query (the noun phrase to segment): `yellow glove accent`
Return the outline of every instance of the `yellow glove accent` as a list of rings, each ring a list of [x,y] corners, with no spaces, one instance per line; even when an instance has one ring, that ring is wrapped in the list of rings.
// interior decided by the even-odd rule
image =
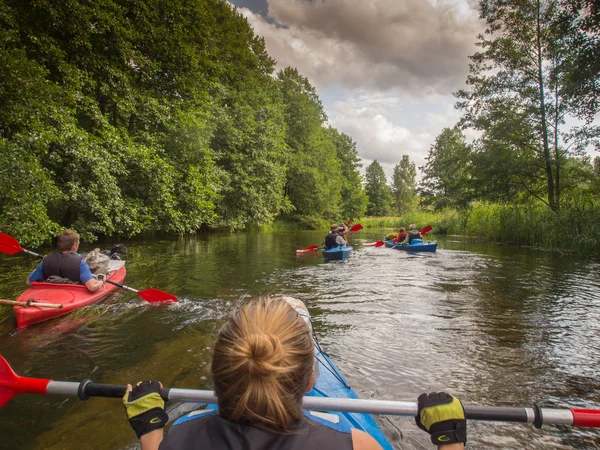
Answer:
[[[455,419],[464,420],[464,410],[462,404],[456,397],[449,395],[453,400],[449,403],[436,405],[434,406],[425,406],[420,413],[420,419],[423,426],[428,430],[430,430],[432,425],[436,423]]]

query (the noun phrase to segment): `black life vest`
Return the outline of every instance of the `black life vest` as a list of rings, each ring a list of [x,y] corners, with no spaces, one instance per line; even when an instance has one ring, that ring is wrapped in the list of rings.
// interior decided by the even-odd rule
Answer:
[[[51,276],[59,276],[63,278],[67,278],[74,282],[79,283],[80,281],[80,274],[79,270],[82,257],[75,253],[59,253],[57,252],[44,257],[42,264],[42,270],[45,281]]]
[[[159,450],[241,450],[277,450],[281,449],[292,450],[320,449],[353,450],[350,422],[341,414],[304,411],[304,416],[288,433],[277,433],[250,426],[232,422],[220,417],[215,410],[210,411],[195,411],[180,418],[176,421],[168,432],[160,445]]]
[[[422,237],[419,231],[417,230],[410,230],[408,234],[409,242],[408,240],[409,245],[414,239],[422,239]]]
[[[330,248],[338,246],[336,240],[339,235],[339,234],[335,232],[331,232],[326,235],[325,240],[325,249],[330,249]]]

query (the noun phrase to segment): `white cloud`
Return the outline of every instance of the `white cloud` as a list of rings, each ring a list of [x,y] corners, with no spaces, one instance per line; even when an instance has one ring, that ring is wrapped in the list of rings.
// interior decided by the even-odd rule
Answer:
[[[256,34],[264,37],[269,54],[277,60],[279,69],[289,66],[296,67],[318,90],[322,98],[331,124],[357,141],[357,149],[365,167],[375,159],[381,163],[390,181],[395,166],[406,153],[418,167],[424,165],[429,148],[443,128],[454,126],[460,115],[453,107],[452,92],[463,87],[468,69],[468,56],[477,51],[474,44],[481,27],[473,0],[268,0],[268,19],[243,8],[238,9],[248,20]]]
[[[424,164],[429,146],[436,137],[429,133],[414,133],[408,128],[393,122],[392,118],[379,108],[365,107],[358,107],[347,102],[336,102],[333,111],[329,113],[330,123],[340,131],[346,133],[356,141],[359,154],[363,160],[364,168],[375,159],[382,165],[390,181],[394,166],[400,162],[403,154],[407,154],[417,166]]]

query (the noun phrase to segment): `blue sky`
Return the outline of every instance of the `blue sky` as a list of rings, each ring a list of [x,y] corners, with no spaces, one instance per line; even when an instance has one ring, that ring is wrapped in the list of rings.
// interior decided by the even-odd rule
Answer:
[[[263,36],[270,55],[276,59],[279,68],[294,66],[315,86],[332,125],[353,138],[365,167],[375,159],[381,163],[390,180],[395,166],[406,153],[417,166],[423,166],[430,146],[444,127],[453,126],[460,116],[453,106],[455,101],[452,93],[464,86],[469,64],[468,55],[474,54],[476,35],[483,29],[471,0],[230,0],[248,20],[257,35]]]

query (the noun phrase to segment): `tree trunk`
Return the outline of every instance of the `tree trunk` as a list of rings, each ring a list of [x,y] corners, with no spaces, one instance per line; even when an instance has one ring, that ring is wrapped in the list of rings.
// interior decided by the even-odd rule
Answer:
[[[559,100],[558,83],[556,83],[555,92],[555,117],[554,144],[555,152],[556,184],[555,188],[556,194],[556,206],[557,212],[560,208],[560,176],[561,166],[559,146],[559,131],[558,133],[560,116],[559,113]]]
[[[136,117],[134,113],[133,112],[130,116],[128,127],[128,132],[130,135],[133,134],[134,130],[135,122],[135,117]]]
[[[541,31],[540,16],[540,0],[537,0],[537,35],[538,79],[540,103],[540,108],[543,145],[543,151],[545,163],[545,169],[547,177],[547,186],[548,204],[553,211],[557,210],[555,198],[554,185],[551,156],[550,154],[548,134],[548,126],[545,105],[545,97],[543,71],[542,56]]]

